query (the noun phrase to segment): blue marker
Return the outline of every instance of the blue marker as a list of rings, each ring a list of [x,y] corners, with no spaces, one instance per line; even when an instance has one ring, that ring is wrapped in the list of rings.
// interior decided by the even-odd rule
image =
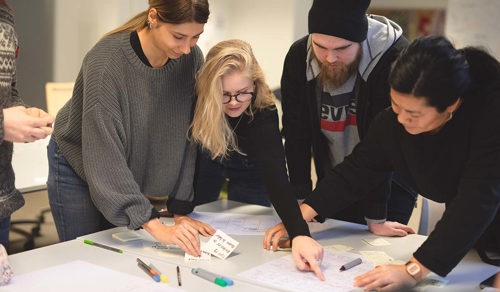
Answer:
[[[154,274],[150,268],[147,265],[145,266],[138,262],[137,264],[140,269],[141,269],[147,274],[156,282],[160,282],[160,278],[159,275]]]

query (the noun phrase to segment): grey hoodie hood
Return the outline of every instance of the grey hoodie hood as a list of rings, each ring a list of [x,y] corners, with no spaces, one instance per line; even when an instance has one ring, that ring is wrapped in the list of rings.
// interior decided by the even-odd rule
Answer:
[[[365,82],[369,75],[385,52],[394,44],[403,33],[402,28],[396,23],[386,17],[375,15],[368,15],[368,28],[367,39],[361,43],[363,52],[362,53],[362,59],[359,66],[359,72]]]

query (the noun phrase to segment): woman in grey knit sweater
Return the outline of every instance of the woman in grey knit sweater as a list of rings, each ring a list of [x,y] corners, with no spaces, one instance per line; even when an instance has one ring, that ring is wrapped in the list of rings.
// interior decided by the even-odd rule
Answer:
[[[121,27],[109,33],[94,46],[86,56],[76,81],[73,95],[57,116],[53,136],[48,148],[49,166],[48,188],[50,203],[60,240],[70,240],[82,235],[99,231],[114,226],[126,226],[130,229],[144,228],[158,241],[167,244],[175,244],[191,255],[200,256],[199,234],[207,236],[215,232],[210,226],[185,216],[193,210],[193,179],[196,154],[195,147],[186,139],[195,99],[194,86],[196,73],[203,61],[203,56],[196,43],[209,17],[209,9],[207,0],[150,0],[148,10],[137,15]],[[174,214],[175,225],[167,226],[160,223],[158,209],[165,209]]]
[[[24,205],[24,200],[21,194],[15,187],[15,178],[11,162],[12,160],[13,142],[32,142],[36,140],[44,138],[52,133],[51,125],[53,121],[53,117],[49,116],[46,112],[36,108],[26,108],[18,93],[16,86],[16,61],[18,54],[18,45],[17,38],[14,26],[14,19],[11,10],[5,1],[0,1],[0,62],[1,66],[0,79],[0,243],[7,248],[10,225],[10,215],[16,210]]]

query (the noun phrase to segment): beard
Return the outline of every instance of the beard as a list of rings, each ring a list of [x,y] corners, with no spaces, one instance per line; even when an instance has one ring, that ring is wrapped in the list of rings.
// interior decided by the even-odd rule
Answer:
[[[326,61],[322,63],[315,57],[318,62],[321,63],[321,67],[320,72],[317,78],[320,85],[329,88],[334,89],[338,88],[344,84],[351,76],[357,72],[359,64],[361,60],[362,55],[362,51],[360,47],[355,58],[351,63],[347,64],[338,61],[334,63],[335,65],[333,68],[330,63],[326,62]]]

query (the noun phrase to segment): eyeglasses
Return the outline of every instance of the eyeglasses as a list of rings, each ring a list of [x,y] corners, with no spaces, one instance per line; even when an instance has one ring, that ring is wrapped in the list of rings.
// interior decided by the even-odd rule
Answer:
[[[233,97],[236,101],[241,103],[246,102],[250,100],[255,97],[255,92],[241,92],[236,94],[224,93],[222,96],[222,103],[225,104],[230,103]]]

